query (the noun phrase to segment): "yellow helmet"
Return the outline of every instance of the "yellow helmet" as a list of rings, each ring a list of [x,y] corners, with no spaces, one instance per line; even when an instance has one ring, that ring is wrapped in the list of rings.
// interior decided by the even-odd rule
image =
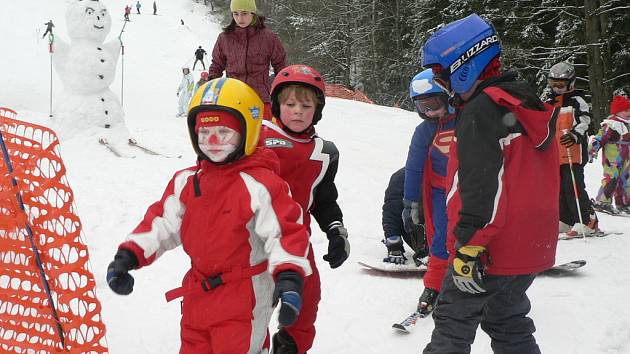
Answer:
[[[210,81],[200,86],[191,98],[188,111],[188,125],[190,137],[194,148],[200,158],[208,159],[198,147],[198,139],[195,130],[196,116],[199,112],[216,110],[228,112],[239,119],[244,129],[244,138],[235,152],[228,159],[233,161],[245,156],[251,155],[257,147],[261,128],[264,103],[254,90],[242,81],[231,78],[218,78]]]

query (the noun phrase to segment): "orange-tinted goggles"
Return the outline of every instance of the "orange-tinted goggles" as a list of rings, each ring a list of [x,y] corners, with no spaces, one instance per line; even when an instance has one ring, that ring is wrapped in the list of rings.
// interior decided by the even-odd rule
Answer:
[[[553,88],[558,88],[560,89],[568,87],[568,80],[550,79],[548,81],[548,85]]]

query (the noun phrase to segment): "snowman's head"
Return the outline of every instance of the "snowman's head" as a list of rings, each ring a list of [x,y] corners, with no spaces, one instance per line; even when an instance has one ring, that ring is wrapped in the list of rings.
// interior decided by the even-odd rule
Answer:
[[[109,12],[103,4],[98,0],[75,0],[70,3],[66,12],[66,18],[69,37],[74,40],[84,39],[102,43],[105,39],[111,28],[111,18]]]

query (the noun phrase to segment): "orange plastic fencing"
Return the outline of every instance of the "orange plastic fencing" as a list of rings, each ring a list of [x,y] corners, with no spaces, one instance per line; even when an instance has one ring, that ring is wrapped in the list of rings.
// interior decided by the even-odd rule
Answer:
[[[363,102],[371,104],[375,103],[370,99],[362,92],[359,90],[351,90],[341,85],[337,84],[326,84],[325,91],[326,89],[326,96],[339,98],[357,101]]]
[[[0,107],[0,131],[9,155],[8,162],[0,148],[0,353],[107,353],[107,346],[101,314],[101,305],[96,296],[94,277],[88,268],[89,254],[81,234],[81,223],[74,211],[74,198],[65,176],[65,168],[59,153],[59,142],[54,132],[48,128],[16,120],[16,113],[9,109]],[[9,173],[9,162],[14,171]]]

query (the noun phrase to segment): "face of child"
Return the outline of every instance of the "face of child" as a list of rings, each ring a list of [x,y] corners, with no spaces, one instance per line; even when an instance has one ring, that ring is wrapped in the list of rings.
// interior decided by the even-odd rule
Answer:
[[[630,109],[629,109],[617,113],[616,115],[622,118],[626,118],[624,119],[630,118]]]
[[[302,132],[309,128],[312,124],[316,107],[315,103],[309,99],[299,100],[295,97],[295,93],[291,92],[286,101],[280,104],[280,118],[283,124],[291,130],[298,133]]]
[[[222,126],[211,126],[209,127],[200,127],[198,131],[198,144],[201,151],[213,162],[224,162],[228,155],[236,150],[240,143],[241,137],[240,133],[228,127]]]
[[[242,28],[248,27],[250,25],[253,20],[253,13],[246,11],[234,11],[233,13],[232,11],[233,18],[238,26]]]

